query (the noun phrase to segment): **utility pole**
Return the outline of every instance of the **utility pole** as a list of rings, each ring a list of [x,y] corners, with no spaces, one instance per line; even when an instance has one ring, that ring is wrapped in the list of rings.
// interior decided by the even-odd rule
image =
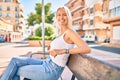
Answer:
[[[44,4],[44,0],[42,0],[42,42],[43,54],[43,59],[47,58],[45,56],[45,15]]]

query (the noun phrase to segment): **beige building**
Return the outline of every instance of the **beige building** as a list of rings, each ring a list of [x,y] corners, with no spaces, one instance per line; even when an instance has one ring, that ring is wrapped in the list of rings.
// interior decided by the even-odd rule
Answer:
[[[84,0],[69,0],[69,2],[65,5],[70,9],[71,13],[73,22],[73,28],[75,28],[78,32],[80,36],[84,36],[83,26],[83,22],[82,18],[83,20],[82,16],[83,18],[83,13],[82,9],[84,8],[85,4]]]
[[[13,25],[2,18],[0,18],[0,37],[3,37],[5,42],[5,41],[6,36],[8,36],[8,39],[10,38],[10,32],[13,32]],[[8,41],[10,41],[8,40]]]
[[[90,0],[92,1],[86,0],[70,0],[66,5],[68,6],[71,11],[73,19],[73,25],[78,25],[81,30],[80,30],[83,37],[84,34],[84,39],[88,41],[94,41],[99,43],[103,42],[107,39],[109,38],[110,30],[110,25],[108,23],[104,23],[103,20],[103,9],[106,9],[107,11],[107,8],[103,8],[104,3],[107,3],[105,2],[109,0]],[[105,5],[108,6],[108,4]]]
[[[104,5],[105,10],[104,8],[104,14],[103,21],[108,24],[110,24],[110,27],[108,31],[109,33],[108,37],[110,37],[110,42],[111,44],[120,45],[120,0],[106,0],[106,3]],[[107,5],[109,6],[106,6]]]
[[[17,42],[15,41],[20,41],[22,37],[23,31],[24,27],[23,29],[24,25],[24,14],[23,16],[24,9],[22,5],[21,5],[19,0],[0,0],[0,18],[5,20],[6,22],[11,23],[13,27],[12,28],[9,26],[6,28],[4,28],[4,32],[5,30],[7,34],[8,31],[10,33],[8,35],[4,34],[5,35],[9,38],[12,40],[10,41]],[[1,30],[3,30],[2,28]]]
[[[22,5],[20,4],[19,0],[0,0],[0,17],[1,17],[6,20],[13,24],[14,26],[13,31],[18,32],[20,32],[21,31],[23,26],[22,26],[24,22],[24,14],[23,16],[24,9]]]
[[[106,28],[109,27],[109,24],[107,24],[103,23],[103,19],[102,21],[103,15],[103,1],[101,0],[92,0],[90,1],[86,0],[86,6],[83,10],[84,13],[83,18],[83,30],[85,30],[85,36],[86,40],[91,41],[95,41],[99,43],[104,42],[105,41],[107,37]]]
[[[21,41],[21,39],[22,37],[20,32],[14,32],[13,29],[13,24],[12,24],[4,19],[2,18],[0,18],[0,38],[2,36],[3,37],[5,42],[16,42]]]

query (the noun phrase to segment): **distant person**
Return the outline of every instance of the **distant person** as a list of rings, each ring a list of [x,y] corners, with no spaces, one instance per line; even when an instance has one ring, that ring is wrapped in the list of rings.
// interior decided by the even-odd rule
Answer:
[[[8,66],[2,77],[1,76],[0,80],[20,80],[19,74],[18,76],[17,74],[18,70],[22,67],[25,66],[29,65],[29,66],[37,65],[40,67],[36,70],[39,72],[39,77],[35,75],[34,71],[30,73],[30,69],[28,67],[24,72],[23,70],[23,77],[29,78],[29,79],[34,80],[58,80],[62,73],[65,67],[68,60],[69,55],[72,54],[76,54],[80,53],[83,54],[90,53],[90,48],[79,36],[76,32],[72,30],[72,21],[69,9],[66,7],[59,7],[56,13],[56,19],[58,24],[59,30],[60,28],[59,34],[56,39],[53,40],[50,45],[49,50],[50,55],[49,59],[44,60],[32,58],[26,57],[13,57]],[[27,72],[25,75],[27,76],[24,76],[24,73],[26,71],[28,71],[28,75]],[[31,74],[33,75],[29,77],[29,75],[30,74]],[[78,47],[74,47],[75,44]],[[37,69],[35,68],[33,67],[33,69]]]
[[[5,38],[5,42],[8,42],[8,38],[6,34]]]

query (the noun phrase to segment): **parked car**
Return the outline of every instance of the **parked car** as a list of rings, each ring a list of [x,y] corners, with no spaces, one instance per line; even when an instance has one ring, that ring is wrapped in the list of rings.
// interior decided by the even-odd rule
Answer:
[[[89,34],[87,35],[85,35],[83,39],[84,41],[89,42],[94,42],[95,40],[95,35]]]
[[[0,42],[5,42],[4,36],[0,36]]]
[[[110,38],[106,39],[105,38],[104,43],[110,43],[110,39],[108,39]]]

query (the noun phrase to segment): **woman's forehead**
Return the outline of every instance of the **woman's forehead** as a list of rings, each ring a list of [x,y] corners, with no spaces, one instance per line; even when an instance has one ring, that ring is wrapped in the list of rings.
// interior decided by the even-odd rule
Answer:
[[[65,10],[62,6],[62,8],[59,8],[57,11],[57,13],[61,12],[65,12]]]

